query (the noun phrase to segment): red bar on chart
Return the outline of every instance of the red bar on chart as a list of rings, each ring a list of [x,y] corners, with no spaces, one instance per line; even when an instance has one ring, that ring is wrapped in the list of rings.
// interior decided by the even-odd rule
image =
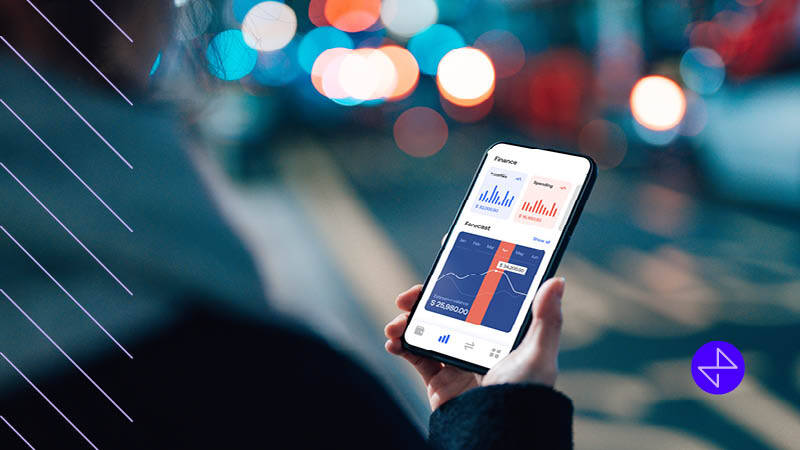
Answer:
[[[515,244],[505,242],[501,242],[497,250],[489,267],[490,271],[486,274],[465,320],[467,322],[477,324],[481,323],[485,314],[494,295],[504,271],[497,268],[499,262],[508,262],[515,248]]]
[[[542,177],[534,176],[530,178],[522,197],[522,206],[515,216],[514,220],[519,223],[527,224],[550,228],[553,227],[558,219],[558,214],[561,205],[565,203],[569,194],[572,190],[572,184],[565,182]]]

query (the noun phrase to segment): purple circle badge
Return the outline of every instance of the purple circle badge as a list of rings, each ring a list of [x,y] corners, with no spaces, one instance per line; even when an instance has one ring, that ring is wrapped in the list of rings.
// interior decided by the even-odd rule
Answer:
[[[745,372],[745,364],[742,354],[732,344],[722,341],[710,341],[698,349],[694,355],[691,367],[693,378],[698,387],[710,394],[721,395],[732,391],[741,383]]]

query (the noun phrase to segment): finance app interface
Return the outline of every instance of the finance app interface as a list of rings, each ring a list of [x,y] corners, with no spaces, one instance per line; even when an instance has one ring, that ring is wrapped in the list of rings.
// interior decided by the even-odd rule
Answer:
[[[586,158],[558,153],[499,144],[489,150],[486,160],[450,235],[405,334],[408,344],[449,355],[485,367],[490,368],[510,351],[548,264],[563,232],[572,209],[591,168]]]

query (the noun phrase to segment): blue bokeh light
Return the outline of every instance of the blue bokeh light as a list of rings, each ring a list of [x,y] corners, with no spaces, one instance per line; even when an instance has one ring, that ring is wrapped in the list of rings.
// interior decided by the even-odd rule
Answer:
[[[354,45],[353,40],[344,32],[332,27],[321,27],[313,30],[304,36],[301,41],[297,50],[298,62],[301,68],[310,74],[314,63],[318,56],[327,49],[339,47],[344,48],[353,49]]]
[[[296,55],[298,45],[294,39],[290,44],[280,50],[269,52],[263,52],[259,54],[256,66],[252,73],[253,78],[260,83],[269,86],[283,86],[295,80],[302,70],[293,56]]]
[[[725,74],[724,63],[720,55],[711,49],[702,47],[690,48],[685,52],[681,59],[679,68],[682,79],[689,88],[698,93],[704,95],[709,95],[718,91],[724,82]]]
[[[258,56],[258,52],[248,46],[244,41],[241,30],[227,30],[220,33],[211,40],[206,52],[206,56],[208,63],[208,69],[211,74],[223,80],[230,81],[239,79],[249,74],[255,66]]]
[[[439,62],[445,54],[454,49],[464,47],[465,42],[461,35],[454,29],[446,25],[438,24],[434,24],[413,37],[409,42],[408,47],[409,50],[417,60],[421,72],[430,75],[435,75],[438,67]]]

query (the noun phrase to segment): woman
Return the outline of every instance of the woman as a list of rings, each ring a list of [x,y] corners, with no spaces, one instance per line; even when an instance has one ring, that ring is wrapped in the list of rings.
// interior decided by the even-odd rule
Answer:
[[[40,1],[34,4],[54,21],[136,103],[132,109],[70,48],[26,1],[6,5],[0,32],[10,44],[0,58],[0,95],[19,116],[4,110],[0,124],[4,140],[1,160],[103,259],[114,262],[115,275],[138,287],[135,297],[121,301],[118,289],[53,222],[12,178],[3,178],[0,220],[6,229],[90,311],[117,334],[133,361],[109,342],[90,338],[96,331],[19,247],[6,238],[0,286],[21,308],[3,301],[0,349],[6,360],[0,362],[0,412],[35,448],[257,448],[291,447],[423,448],[570,448],[572,403],[554,389],[564,280],[546,281],[533,304],[533,323],[521,345],[483,377],[403,352],[399,342],[409,310],[419,294],[419,285],[398,296],[397,305],[404,312],[386,326],[387,350],[411,362],[426,384],[432,411],[429,437],[422,436],[373,376],[317,338],[268,310],[253,265],[209,200],[189,160],[180,150],[180,134],[167,105],[154,103],[144,95],[147,75],[168,33],[167,11],[173,2],[103,2],[102,6],[136,42],[133,47],[88,4]],[[23,118],[62,158],[96,186],[110,205],[126,205],[127,219],[137,231],[130,235],[21,124]],[[98,140],[20,59],[12,45],[126,155],[136,168],[132,176]],[[20,313],[24,309],[72,356],[83,372],[74,370]],[[18,435],[0,425],[1,448],[26,448]],[[107,395],[94,395],[91,380]]]

